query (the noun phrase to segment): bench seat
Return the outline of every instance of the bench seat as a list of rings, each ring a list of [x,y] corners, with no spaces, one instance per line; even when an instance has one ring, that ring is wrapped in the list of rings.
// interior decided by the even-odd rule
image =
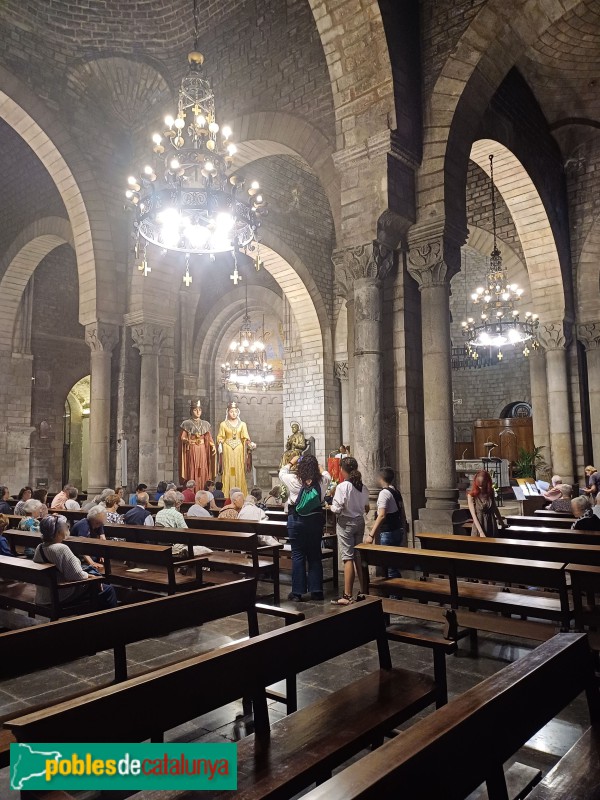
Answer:
[[[541,783],[528,795],[528,799],[535,800],[600,800],[600,728],[596,726],[591,726],[545,777]]]

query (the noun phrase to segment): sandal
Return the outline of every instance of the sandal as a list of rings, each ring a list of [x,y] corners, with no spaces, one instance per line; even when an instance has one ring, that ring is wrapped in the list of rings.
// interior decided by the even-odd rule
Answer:
[[[336,600],[332,600],[330,604],[341,606],[347,606],[355,602],[352,597],[344,593],[342,597]]]

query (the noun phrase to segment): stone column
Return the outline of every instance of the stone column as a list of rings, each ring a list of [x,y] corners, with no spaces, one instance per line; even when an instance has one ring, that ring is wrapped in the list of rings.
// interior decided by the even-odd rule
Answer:
[[[349,443],[350,439],[349,430],[349,392],[348,369],[348,361],[336,361],[334,366],[335,372],[335,378],[339,381],[340,385],[341,413],[341,443]]]
[[[584,345],[586,349],[589,406],[593,453],[592,463],[600,460],[600,322],[580,324],[578,328],[578,338]]]
[[[158,480],[159,428],[159,357],[162,345],[165,339],[165,332],[160,325],[149,323],[143,323],[132,327],[132,335],[134,346],[139,350],[141,358],[140,379],[139,447],[139,481],[147,484],[150,490],[155,490]]]
[[[569,395],[569,379],[567,367],[567,350],[569,335],[563,322],[540,324],[538,336],[546,351],[546,366],[551,458],[551,472],[561,476],[565,483],[573,484],[574,479],[573,447]]]
[[[539,347],[530,351],[529,359],[533,430],[534,446],[544,448],[542,455],[545,461],[549,461],[551,456],[550,443],[549,413],[546,368],[546,357],[543,348]]]
[[[90,365],[90,418],[89,427],[90,457],[88,467],[88,494],[95,495],[110,485],[109,480],[111,394],[111,365],[112,351],[118,340],[118,331],[115,326],[98,322],[86,325],[85,334],[86,341],[91,350]]]
[[[452,524],[457,520],[458,496],[454,450],[449,294],[451,277],[460,269],[460,245],[457,240],[449,241],[442,227],[436,224],[435,228],[413,228],[409,233],[408,271],[418,284],[421,296],[423,382],[424,402],[426,473],[426,508],[419,511],[420,530],[452,532]]]

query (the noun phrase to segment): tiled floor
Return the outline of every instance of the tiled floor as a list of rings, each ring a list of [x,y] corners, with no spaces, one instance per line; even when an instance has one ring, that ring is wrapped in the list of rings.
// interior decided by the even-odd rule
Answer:
[[[48,703],[109,681],[112,677],[112,653],[105,652],[52,669],[0,682],[0,715],[19,711],[33,705]],[[205,625],[201,628],[183,630],[159,639],[147,640],[128,647],[128,664],[131,675],[227,644],[246,635],[246,622],[243,614]],[[532,649],[533,642],[511,642],[504,638],[481,633],[477,657],[470,655],[468,640],[461,642],[459,652],[447,660],[449,693],[451,697],[463,692]],[[366,674],[378,665],[375,645],[361,648],[302,673],[298,680],[298,698],[301,708],[344,685],[350,680]],[[519,755],[519,760],[546,770],[571,746],[586,726],[587,712],[584,699],[579,698],[556,719],[536,735]],[[243,735],[242,707],[240,702],[224,707],[169,732],[166,739],[173,741],[213,741],[234,740]],[[433,673],[430,652],[417,647],[392,643],[393,664],[425,673]],[[300,609],[308,616],[324,613],[336,613],[328,593],[324,602],[284,603],[288,607]],[[0,773],[0,798],[9,798],[7,769]],[[281,622],[270,617],[261,617],[261,632],[281,626]],[[270,711],[273,722],[283,716],[283,706],[271,700]],[[492,743],[497,732],[487,732]],[[142,794],[135,797],[144,800]]]

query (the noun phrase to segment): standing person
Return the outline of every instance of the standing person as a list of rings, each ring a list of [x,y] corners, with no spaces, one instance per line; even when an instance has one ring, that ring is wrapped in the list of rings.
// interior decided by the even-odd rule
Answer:
[[[355,546],[363,541],[365,526],[365,514],[370,510],[368,490],[363,483],[356,459],[346,456],[341,462],[341,476],[342,480],[337,486],[330,508],[337,517],[336,533],[344,567],[344,592],[341,598],[332,601],[333,605],[347,606],[354,601],[352,594],[354,581],[356,573],[355,564]]]
[[[17,502],[15,506],[14,514],[20,516],[24,516],[25,512],[24,507],[26,502],[32,498],[32,487],[26,486],[21,489],[18,495]]]
[[[586,477],[586,488],[583,489],[583,493],[589,496],[593,502],[600,489],[600,474],[594,466],[590,465],[585,468],[584,472]]]
[[[392,546],[405,547],[407,542],[408,525],[401,493],[394,487],[395,473],[391,468],[382,468],[378,476],[378,483],[380,490],[377,502],[377,516],[370,532],[366,530],[363,541],[368,544],[372,544],[376,539],[378,532],[380,536],[379,544],[383,546]],[[395,568],[388,568],[386,577],[393,578],[401,577],[400,571]]]
[[[287,599],[298,601],[302,601],[302,595],[309,591],[313,600],[323,600],[322,538],[325,521],[323,503],[331,478],[328,472],[322,471],[315,456],[308,454],[301,457],[295,456],[279,470],[279,479],[288,489],[288,512],[287,528],[291,546],[292,562],[292,590]]]
[[[492,479],[490,473],[484,470],[480,470],[475,474],[471,490],[467,493],[468,507],[473,520],[472,535],[483,537],[494,537],[499,529],[504,529],[505,525],[496,504],[495,496]]]

